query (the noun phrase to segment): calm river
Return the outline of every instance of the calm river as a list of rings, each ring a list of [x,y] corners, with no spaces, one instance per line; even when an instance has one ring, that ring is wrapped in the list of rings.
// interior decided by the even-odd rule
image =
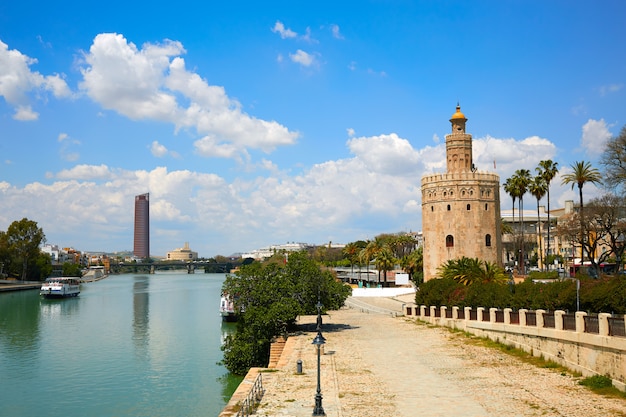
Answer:
[[[220,348],[222,336],[233,329],[222,324],[218,311],[223,274],[188,274],[181,272],[149,275],[112,275],[98,282],[82,284],[80,296],[74,299],[54,300],[41,300],[36,290],[0,293],[0,416],[29,417],[38,415],[71,417],[78,416],[197,416],[210,417],[217,416],[227,402],[240,380],[229,375],[223,366],[216,364],[223,358]]]

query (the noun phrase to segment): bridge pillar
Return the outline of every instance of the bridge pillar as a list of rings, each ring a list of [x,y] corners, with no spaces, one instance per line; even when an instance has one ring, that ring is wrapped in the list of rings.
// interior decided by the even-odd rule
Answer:
[[[154,274],[156,269],[154,265],[151,265],[150,268],[150,274]]]

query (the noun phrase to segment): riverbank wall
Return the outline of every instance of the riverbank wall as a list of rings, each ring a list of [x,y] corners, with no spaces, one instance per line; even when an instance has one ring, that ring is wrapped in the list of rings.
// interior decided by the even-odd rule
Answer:
[[[543,310],[524,310],[472,308],[421,306],[408,304],[404,307],[406,316],[413,316],[428,323],[457,329],[507,345],[521,349],[535,356],[553,361],[574,371],[580,372],[583,376],[604,375],[610,377],[617,388],[626,391],[626,339],[625,316],[615,317],[610,314],[601,313],[596,316],[588,315],[585,311],[567,315],[564,311],[547,312]]]

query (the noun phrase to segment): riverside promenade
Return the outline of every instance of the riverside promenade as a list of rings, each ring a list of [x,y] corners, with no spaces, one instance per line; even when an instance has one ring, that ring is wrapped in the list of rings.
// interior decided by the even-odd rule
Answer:
[[[322,334],[327,339],[321,359],[321,387],[324,411],[328,417],[412,417],[419,416],[438,417],[505,417],[509,416],[626,417],[626,400],[602,397],[579,385],[579,379],[567,373],[530,365],[497,350],[482,347],[469,342],[465,335],[426,325],[400,315],[403,303],[413,301],[413,294],[390,298],[350,297],[347,307],[323,316]],[[317,359],[315,347],[311,342],[315,336],[316,316],[299,317],[300,332],[289,337],[280,358],[273,368],[258,370],[261,375],[265,392],[255,416],[311,417],[315,402],[317,375]],[[237,399],[232,400],[220,417],[234,416]],[[303,374],[296,373],[298,360],[302,360]],[[245,391],[245,382],[239,387]]]

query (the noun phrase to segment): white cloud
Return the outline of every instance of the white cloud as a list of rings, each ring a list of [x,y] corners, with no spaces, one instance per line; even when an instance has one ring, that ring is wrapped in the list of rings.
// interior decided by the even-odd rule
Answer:
[[[112,173],[107,165],[102,164],[98,166],[90,165],[86,165],[77,165],[73,168],[68,170],[63,170],[56,174],[56,179],[67,180],[84,180],[107,179],[112,178]]]
[[[315,56],[306,52],[302,50],[298,49],[295,54],[289,54],[290,59],[294,62],[306,67],[310,67],[311,66],[316,62],[315,57]]]
[[[604,150],[604,146],[611,137],[612,136],[604,119],[597,120],[589,119],[582,128],[582,133],[581,144],[587,153],[594,155],[600,155]]]
[[[383,135],[371,137],[362,137],[350,139],[347,144],[351,152],[361,161],[367,169],[372,171],[392,175],[399,175],[403,176],[407,175],[414,176],[419,168],[424,168],[420,164],[420,155],[418,151],[414,150],[408,141],[399,137],[394,133],[387,135]]]
[[[277,33],[279,34],[282,39],[294,38],[297,37],[297,33],[288,28],[285,28],[284,24],[280,21],[276,21],[276,22],[273,28],[272,27],[272,32]]]
[[[178,128],[193,128],[200,134],[211,138],[222,147],[238,149],[240,154],[245,154],[247,148],[260,149],[271,153],[277,146],[292,145],[299,135],[276,122],[257,119],[242,111],[240,103],[228,97],[223,87],[210,85],[197,74],[186,70],[184,59],[179,56],[185,52],[181,43],[167,40],[162,44],[146,44],[140,49],[118,34],[98,34],[85,58],[86,65],[82,70],[84,81],[79,85],[94,101],[132,119],[150,119],[173,123]],[[238,158],[237,152],[229,152],[229,157]],[[178,103],[178,96],[182,97],[186,107]],[[211,152],[200,152],[200,154],[212,156]]]
[[[339,39],[344,39],[343,35],[341,34],[339,26],[335,24],[331,24],[330,27],[331,32],[334,38]]]
[[[150,150],[153,156],[161,158],[162,157],[166,156],[168,153],[168,149],[157,141],[153,141],[150,147]]]
[[[13,119],[24,121],[37,120],[38,114],[31,109],[30,101],[34,98],[28,94],[32,92],[39,93],[45,91],[50,91],[54,96],[59,98],[68,97],[71,95],[70,89],[60,75],[57,74],[45,76],[36,71],[31,71],[30,66],[36,64],[37,60],[29,57],[14,49],[10,50],[7,45],[0,40],[0,96],[3,96],[7,102],[16,108]]]
[[[355,134],[355,130],[353,128],[350,128],[346,129],[346,130],[349,137],[353,137]]]
[[[132,218],[134,195],[149,192],[151,197],[151,234],[168,238],[152,240],[154,255],[162,255],[187,240],[203,257],[249,250],[270,244],[296,240],[319,244],[327,241],[346,242],[374,237],[379,233],[421,228],[421,202],[420,179],[426,172],[445,172],[445,144],[416,148],[407,140],[393,134],[366,137],[351,137],[345,142],[352,155],[347,158],[322,162],[293,174],[267,159],[256,165],[257,177],[246,176],[228,181],[217,175],[185,170],[170,171],[163,166],[148,170],[129,171],[102,165],[79,165],[52,175],[50,184],[32,183],[20,188],[0,183],[0,230],[5,229],[11,221],[25,217],[41,222],[49,241],[86,250],[120,250],[132,247]],[[557,148],[549,141],[535,136],[520,140],[487,137],[474,140],[474,160],[479,169],[493,172],[493,159],[497,159],[497,170],[503,181],[518,168],[534,169],[539,160],[554,157]],[[206,136],[196,144],[197,152],[236,154],[231,150]],[[554,202],[558,202],[571,191],[555,178],[551,194]],[[502,193],[503,206],[509,208],[510,200]],[[72,138],[61,133],[63,143]],[[74,226],[69,233],[67,223]]]
[[[13,119],[21,121],[32,121],[38,119],[39,113],[32,110],[31,106],[27,105],[28,106],[17,106],[14,114]]]
[[[76,161],[81,157],[77,149],[81,144],[78,140],[72,138],[66,133],[60,133],[57,138],[57,140],[60,144],[60,148],[59,153],[62,159],[68,161],[72,162]]]
[[[620,91],[623,88],[624,84],[619,83],[621,84],[613,84],[601,86],[598,90],[600,95],[603,96]]]

